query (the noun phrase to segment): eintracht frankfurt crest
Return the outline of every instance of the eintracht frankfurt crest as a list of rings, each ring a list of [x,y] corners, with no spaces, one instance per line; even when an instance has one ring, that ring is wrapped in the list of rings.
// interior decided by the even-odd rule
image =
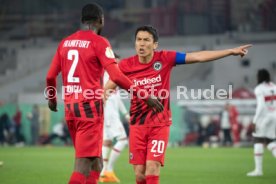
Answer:
[[[162,63],[158,61],[154,63],[153,66],[154,70],[158,71],[161,70],[162,66]]]

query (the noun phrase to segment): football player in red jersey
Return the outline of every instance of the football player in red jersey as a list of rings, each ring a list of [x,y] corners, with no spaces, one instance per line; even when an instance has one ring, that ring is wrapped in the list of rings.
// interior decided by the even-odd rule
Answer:
[[[164,166],[164,158],[169,136],[169,128],[172,123],[169,98],[170,78],[170,74],[171,70],[174,66],[184,64],[201,63],[216,60],[230,55],[239,56],[243,56],[247,54],[247,49],[252,45],[246,45],[230,49],[215,51],[204,51],[189,53],[184,53],[173,51],[168,51],[164,50],[160,51],[156,51],[158,44],[158,35],[156,29],[150,26],[142,26],[137,29],[135,33],[135,47],[137,55],[122,60],[119,64],[120,70],[133,81],[134,85],[146,91],[150,94],[158,97],[164,106],[164,111],[159,113],[151,110],[143,103],[141,103],[135,96],[131,100],[131,106],[130,111],[131,117],[130,121],[129,152],[129,157],[130,163],[134,165],[134,170],[137,184],[155,184],[159,183],[160,166]],[[116,86],[111,79],[105,86],[106,90],[114,89]]]
[[[57,101],[55,96],[56,80],[57,76],[61,71],[62,75],[65,110],[65,117],[75,149],[75,167],[70,179],[69,184],[74,184],[97,183],[102,165],[101,156],[102,152],[103,124],[102,80],[104,69],[108,72],[111,79],[120,86],[125,89],[130,89],[133,84],[118,68],[113,52],[109,43],[104,37],[100,36],[100,33],[104,24],[104,17],[102,8],[96,4],[88,4],[82,8],[82,23],[85,30],[80,30],[63,39],[59,44],[46,78],[48,105],[51,111],[57,111]],[[159,112],[163,111],[163,106],[159,101],[148,96],[144,101],[152,108]],[[133,87],[134,93],[139,88]]]

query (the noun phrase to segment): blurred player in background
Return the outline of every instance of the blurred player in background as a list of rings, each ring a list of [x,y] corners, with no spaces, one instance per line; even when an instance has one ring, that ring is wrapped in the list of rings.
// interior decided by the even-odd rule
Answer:
[[[47,75],[46,80],[47,84],[46,93],[50,110],[57,111],[56,86],[56,77],[60,72],[62,73],[64,104],[65,102],[65,117],[75,150],[75,167],[70,179],[69,184],[96,184],[102,168],[102,162],[101,158],[102,154],[103,124],[102,78],[104,70],[107,71],[111,79],[121,87],[125,89],[130,89],[133,84],[118,68],[114,55],[109,42],[103,37],[100,34],[104,24],[104,16],[102,8],[96,4],[87,4],[82,9],[82,26],[84,30],[80,30],[62,40],[58,47]],[[158,100],[148,97],[145,100],[148,105],[159,112],[163,110],[162,104]],[[133,90],[139,90],[134,87]]]
[[[105,104],[104,109],[104,121],[103,146],[102,150],[103,160],[103,169],[101,173],[100,182],[121,182],[115,174],[113,168],[115,163],[120,155],[122,150],[127,146],[128,142],[127,135],[123,125],[120,118],[120,111],[124,115],[125,119],[129,122],[130,117],[128,112],[124,104],[121,99],[119,91],[117,91],[109,97]],[[109,76],[107,72],[104,72],[104,85],[109,80]],[[112,143],[113,139],[116,139],[116,144],[112,147]],[[119,60],[119,56],[115,54],[116,60],[117,61]],[[110,153],[110,149],[112,149],[111,152]]]
[[[228,146],[232,145],[231,128],[231,126],[229,116],[229,110],[230,104],[228,103],[226,103],[224,107],[224,109],[221,114],[220,117],[221,115],[221,121],[220,126],[223,132],[223,146]]]
[[[43,145],[49,144],[53,143],[51,142],[56,139],[57,138],[58,138],[64,142],[64,145],[69,145],[70,134],[69,133],[67,125],[65,120],[63,118],[62,122],[55,123],[55,125],[53,127],[52,133],[43,141],[42,142]]]
[[[254,141],[254,153],[255,169],[251,172],[247,173],[247,176],[262,176],[263,172],[262,165],[264,149],[264,145],[268,144],[267,147],[272,153],[275,158],[276,156],[276,140],[275,142],[276,136],[276,86],[270,79],[270,74],[266,69],[262,69],[258,71],[257,76],[258,84],[255,89],[255,93],[257,102],[257,106],[255,115],[253,121],[254,129],[253,133]]]
[[[32,108],[32,112],[29,112],[27,115],[27,119],[29,119],[31,128],[31,145],[37,145],[39,143],[40,131],[40,117],[39,106],[36,104],[34,104]]]
[[[216,51],[205,51],[190,53],[184,53],[173,51],[156,51],[158,44],[158,34],[155,28],[148,26],[142,26],[137,29],[135,33],[135,46],[137,55],[122,60],[119,64],[120,69],[133,81],[135,85],[141,87],[149,93],[158,97],[164,106],[164,111],[161,113],[149,111],[145,104],[138,102],[136,97],[131,99],[131,107],[130,112],[131,116],[130,125],[130,133],[129,140],[130,144],[129,157],[130,163],[134,165],[134,169],[137,184],[159,184],[160,167],[165,165],[164,164],[165,153],[169,137],[169,129],[172,122],[171,115],[169,98],[170,82],[170,73],[172,68],[177,65],[197,63],[202,63],[219,59],[228,56],[244,56],[251,45],[246,45],[231,49]],[[109,80],[105,87],[106,90],[115,88],[116,84]]]

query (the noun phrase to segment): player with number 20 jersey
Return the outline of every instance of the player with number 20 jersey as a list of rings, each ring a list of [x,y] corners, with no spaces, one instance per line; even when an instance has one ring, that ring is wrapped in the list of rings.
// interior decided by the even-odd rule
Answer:
[[[164,165],[165,152],[169,136],[169,128],[172,122],[171,118],[170,103],[169,104],[170,73],[173,67],[177,65],[211,61],[231,55],[239,55],[243,56],[247,53],[247,49],[250,45],[241,46],[236,48],[218,51],[206,51],[190,53],[184,53],[173,51],[168,51],[164,50],[160,51],[156,51],[158,44],[158,35],[156,29],[150,26],[140,26],[135,33],[135,47],[137,55],[131,57],[123,60],[120,62],[119,66],[123,73],[131,79],[135,86],[141,88],[141,91],[147,91],[150,95],[158,97],[164,106],[164,110],[162,113],[158,113],[147,108],[143,102],[139,101],[134,96],[131,100],[131,107],[130,111],[131,115],[130,125],[130,156],[129,154],[130,163],[133,164],[137,184],[158,184],[159,182],[160,166]],[[113,89],[117,86],[110,81],[105,85],[105,89]],[[139,92],[137,94],[139,97]]]

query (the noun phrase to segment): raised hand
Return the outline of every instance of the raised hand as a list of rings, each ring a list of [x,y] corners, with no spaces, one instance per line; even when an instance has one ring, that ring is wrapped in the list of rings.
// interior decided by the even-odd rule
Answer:
[[[232,53],[232,55],[236,55],[234,56],[240,55],[241,57],[245,56],[248,52],[248,48],[252,47],[252,44],[249,44],[241,46],[231,49]]]
[[[163,111],[164,107],[160,101],[155,97],[153,97],[149,96],[146,100],[147,101],[145,101],[147,105],[153,109],[154,111],[158,112],[158,113]]]
[[[51,111],[57,112],[58,111],[57,106],[57,102],[56,101],[48,100],[48,106]]]

